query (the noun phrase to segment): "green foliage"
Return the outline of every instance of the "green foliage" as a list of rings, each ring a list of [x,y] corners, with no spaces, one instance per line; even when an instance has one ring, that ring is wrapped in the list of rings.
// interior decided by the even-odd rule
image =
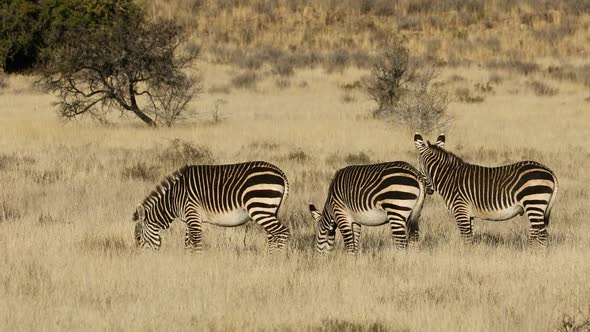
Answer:
[[[32,69],[40,61],[39,57],[43,50],[59,47],[61,38],[65,32],[76,29],[92,30],[109,25],[118,18],[129,20],[140,19],[143,15],[142,11],[132,0],[43,0],[39,1],[21,0],[6,0],[0,6],[0,16],[2,20],[0,24],[0,66],[4,71],[11,72]]]

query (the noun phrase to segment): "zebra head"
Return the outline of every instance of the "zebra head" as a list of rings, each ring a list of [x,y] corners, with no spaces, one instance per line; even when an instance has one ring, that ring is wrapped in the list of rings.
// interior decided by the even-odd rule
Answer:
[[[332,250],[334,244],[336,227],[335,223],[326,213],[322,213],[316,208],[314,204],[310,203],[309,206],[310,213],[317,224],[316,240],[315,242],[316,246],[316,250],[320,253],[326,253]]]
[[[432,146],[436,146],[441,149],[445,143],[445,134],[440,134],[435,143],[425,142],[420,134],[416,133],[414,137],[414,142],[417,149],[419,153],[418,161],[419,171],[423,175],[426,186],[426,190],[428,194],[432,194],[436,189],[436,185],[433,181],[431,170],[431,162],[434,158],[434,155],[431,149]]]
[[[148,226],[145,207],[140,204],[137,208],[133,215],[133,221],[136,221],[134,232],[134,237],[135,243],[138,248],[148,247],[157,250],[160,245],[160,237],[157,231],[152,229]]]

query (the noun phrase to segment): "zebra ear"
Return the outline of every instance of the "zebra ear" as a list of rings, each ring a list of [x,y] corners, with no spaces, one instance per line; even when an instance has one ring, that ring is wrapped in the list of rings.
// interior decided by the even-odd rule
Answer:
[[[417,148],[419,149],[425,147],[426,145],[422,137],[419,133],[415,133],[414,140],[414,142]]]
[[[436,143],[435,143],[437,146],[442,148],[444,146],[445,142],[445,136],[444,134],[440,134],[437,139]]]
[[[134,219],[138,221],[144,221],[145,219],[145,209],[142,204],[138,205],[136,211],[134,215]]]
[[[309,209],[312,216],[316,222],[320,222],[319,221],[321,218],[321,214],[318,210],[314,205],[315,204],[310,203],[309,205]]]

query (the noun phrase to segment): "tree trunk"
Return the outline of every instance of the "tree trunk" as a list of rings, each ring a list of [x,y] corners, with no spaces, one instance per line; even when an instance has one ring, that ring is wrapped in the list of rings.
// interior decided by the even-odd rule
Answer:
[[[128,90],[131,102],[131,105],[130,110],[143,121],[147,124],[152,127],[156,127],[156,122],[152,119],[149,116],[139,109],[136,99],[135,82],[131,81],[128,86]]]
[[[156,127],[156,122],[152,119],[146,114],[137,107],[135,107],[130,110],[136,115],[136,116],[140,118],[143,122],[152,127]]]

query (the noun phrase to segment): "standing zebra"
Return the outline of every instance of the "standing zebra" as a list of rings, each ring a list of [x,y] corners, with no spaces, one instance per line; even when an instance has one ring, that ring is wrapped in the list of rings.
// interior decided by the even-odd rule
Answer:
[[[488,220],[506,220],[518,215],[526,214],[530,222],[529,235],[529,246],[547,246],[547,229],[550,213],[558,188],[558,184],[555,174],[548,168],[534,161],[525,161],[498,167],[484,167],[467,163],[452,153],[444,150],[445,136],[441,134],[434,145],[423,140],[420,134],[416,134],[414,138],[415,144],[419,153],[419,166],[434,190],[442,196],[448,208],[455,218],[461,234],[467,243],[473,243],[473,217]]]
[[[283,250],[290,235],[288,228],[277,220],[278,210],[288,194],[288,184],[286,176],[278,167],[264,161],[256,161],[229,165],[204,165],[186,166],[178,170],[164,180],[155,190],[150,193],[138,207],[132,218],[137,222],[135,228],[136,244],[141,247],[146,246],[155,249],[160,248],[161,242],[159,233],[161,229],[167,229],[174,218],[179,218],[187,224],[185,239],[186,248],[202,249],[202,222],[228,227],[239,226],[253,219],[268,232],[269,251]]]
[[[411,240],[417,240],[419,231],[418,220],[427,189],[423,181],[423,177],[413,166],[404,162],[399,161],[368,165],[356,165],[346,167],[337,171],[332,181],[322,214],[312,204],[308,207],[317,224],[316,243],[316,250],[321,253],[332,250],[335,238],[336,228],[340,229],[347,252],[354,254],[359,251],[359,242],[361,230],[361,225],[370,226],[379,226],[389,222],[391,228],[395,247],[406,249],[407,245],[408,233]]]

